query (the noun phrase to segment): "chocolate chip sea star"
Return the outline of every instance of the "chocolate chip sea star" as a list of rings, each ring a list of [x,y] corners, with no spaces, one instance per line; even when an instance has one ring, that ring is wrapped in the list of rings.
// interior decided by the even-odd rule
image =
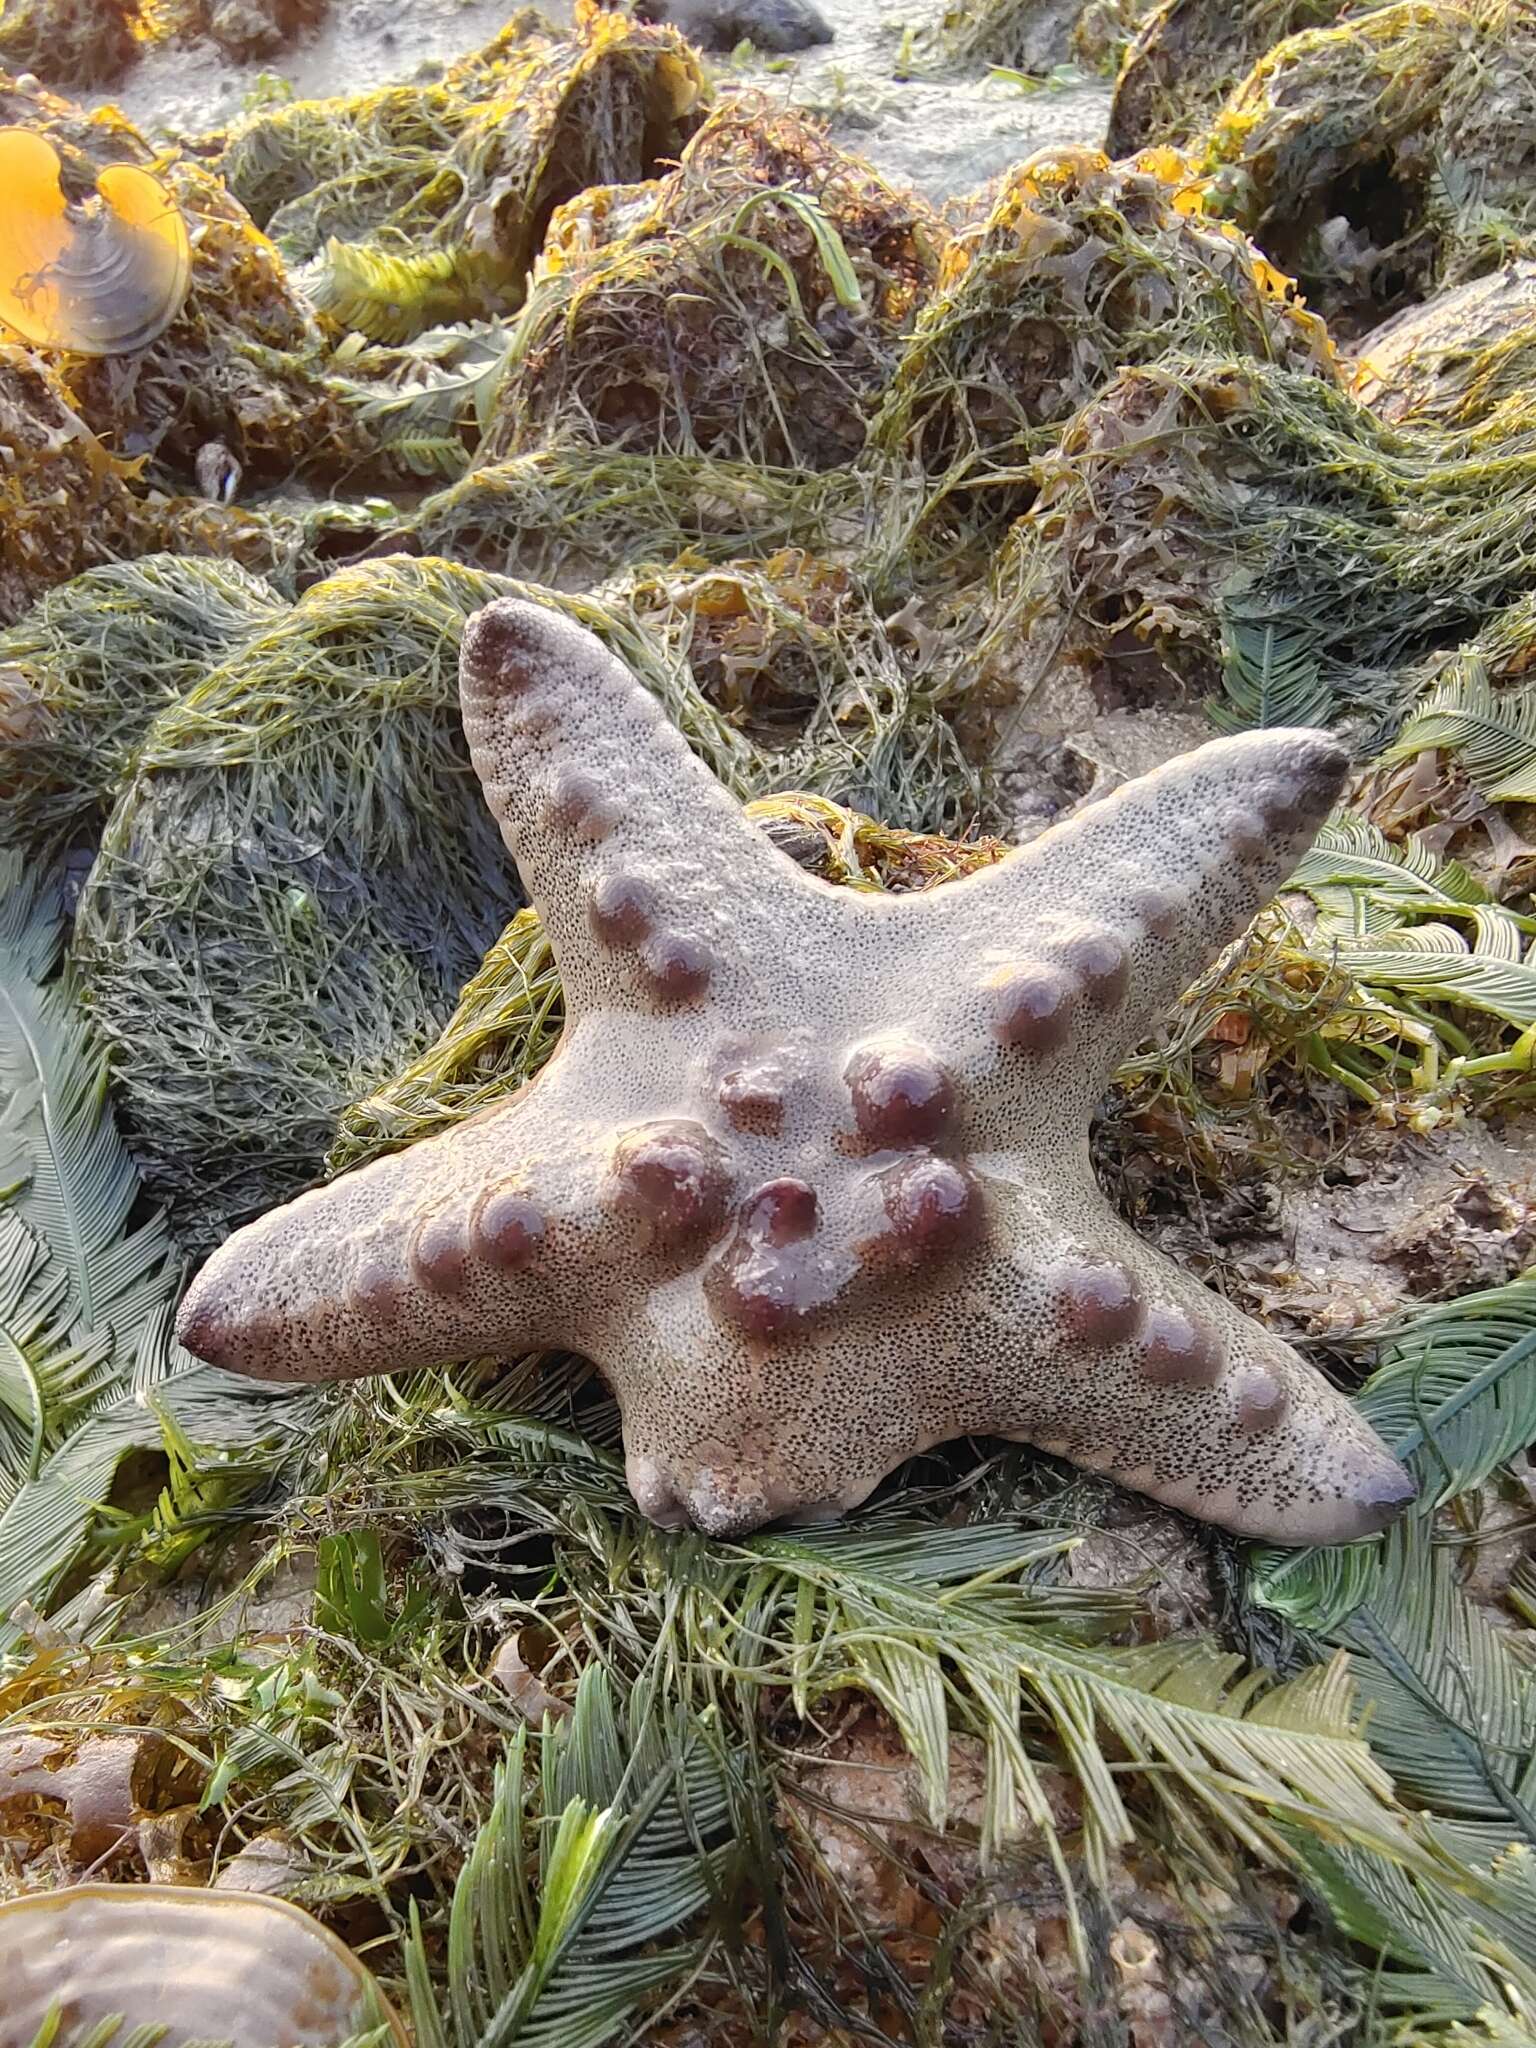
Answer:
[[[561,1345],[594,1359],[619,1394],[632,1493],[653,1521],[733,1535],[775,1518],[847,1509],[911,1453],[971,1431],[1021,1438],[1231,1530],[1287,1542],[1341,1541],[1381,1528],[1412,1493],[1407,1476],[1340,1393],[1280,1341],[1137,1238],[1098,1192],[1088,1158],[1088,1119],[1118,1060],[1283,881],[1342,785],[1346,756],[1327,734],[1297,729],[1216,741],[1128,785],[996,864],[926,895],[884,896],[841,890],[807,875],[754,828],[622,664],[577,626],[531,603],[502,599],[471,619],[462,645],[460,698],[475,769],[558,957],[568,1010],[564,1038],[545,1070],[501,1106],[308,1193],[239,1232],[206,1264],[184,1301],[178,1334],[203,1359],[268,1379],[323,1380]]]

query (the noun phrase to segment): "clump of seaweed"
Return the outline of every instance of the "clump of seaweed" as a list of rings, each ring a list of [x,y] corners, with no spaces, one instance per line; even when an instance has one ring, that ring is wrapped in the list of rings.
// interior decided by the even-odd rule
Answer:
[[[901,336],[933,279],[944,231],[926,204],[887,185],[867,164],[835,148],[800,115],[735,100],[708,119],[671,175],[633,191],[591,191],[555,215],[514,335],[483,453],[516,455],[572,436],[606,448],[826,469],[845,462],[863,446],[868,412],[892,370]]]
[[[1261,59],[1216,116],[1204,146],[1206,167],[1216,174],[1214,195],[1301,284],[1310,302],[1336,325],[1371,323],[1440,284],[1455,284],[1528,249],[1534,219],[1532,170],[1536,160],[1536,9],[1529,0],[1393,0],[1393,4],[1288,38]]]
[[[305,283],[315,303],[332,319],[382,341],[403,341],[446,322],[493,316],[520,303],[524,279],[556,207],[588,187],[635,182],[676,153],[696,125],[706,89],[697,58],[671,29],[639,27],[621,15],[583,4],[571,34],[556,34],[532,9],[520,12],[487,49],[451,68],[441,83],[331,101],[297,102],[253,116],[234,131],[217,163],[221,176],[293,263],[309,263]]]
[[[72,393],[50,363],[25,349],[0,343],[0,439],[7,452],[0,464],[0,520],[7,542],[0,554],[0,624],[17,620],[40,593],[88,568],[149,545],[152,522],[133,486],[136,465],[109,451],[80,412]]]
[[[1047,72],[1066,57],[1068,38],[1079,10],[1078,0],[979,0],[979,4],[957,4],[946,7],[939,21],[937,40],[943,55],[961,66],[989,65],[1034,73]]]
[[[935,660],[922,635],[906,617],[882,618],[859,577],[843,564],[792,546],[763,559],[728,562],[706,570],[687,563],[665,570],[645,569],[603,585],[598,597],[632,617],[668,663],[680,664],[700,698],[752,741],[755,759],[749,780],[754,791],[792,789],[828,796],[905,828],[930,832],[955,831],[974,820],[981,803],[981,780],[971,761],[980,756],[988,710],[962,663]]]
[[[952,537],[995,536],[1035,495],[1033,459],[1052,444],[1055,426],[1100,391],[1119,370],[1178,347],[1237,353],[1332,377],[1333,356],[1323,324],[1301,308],[1289,284],[1237,231],[1202,217],[1187,164],[1168,151],[1114,166],[1096,152],[1040,152],[1006,176],[984,216],[957,233],[946,249],[935,288],[920,312],[870,430],[871,457],[912,478],[906,499]],[[885,537],[899,557],[910,554],[911,534],[903,527]]]
[[[256,621],[235,652],[154,719],[111,815],[81,900],[74,946],[94,1016],[112,1053],[127,1133],[147,1179],[189,1245],[209,1246],[230,1224],[297,1191],[323,1156],[340,1103],[428,1038],[516,902],[513,879],[470,769],[456,710],[456,645],[465,619],[502,587],[475,571],[396,559],[345,570],[305,594],[286,614]]]
[[[1526,538],[1536,505],[1536,418],[1527,399],[1511,400],[1471,429],[1404,431],[1386,424],[1326,380],[1259,362],[1176,356],[1124,373],[1064,429],[1058,449],[1040,462],[1040,500],[1012,532],[995,565],[995,613],[982,638],[981,661],[1014,661],[1024,636],[1026,687],[1037,687],[1055,661],[1078,665],[1106,707],[1171,694],[1222,695],[1233,723],[1325,722],[1343,703],[1378,715],[1405,696],[1411,665],[1458,646],[1494,612],[1531,592],[1532,570]]]
[[[0,627],[20,620],[43,593],[95,566],[162,551],[231,560],[289,590],[325,572],[325,564],[378,538],[381,507],[313,500],[245,507],[202,497],[168,496],[144,485],[144,457],[122,458],[97,437],[54,365],[40,354],[0,343],[0,441],[10,453],[0,465],[0,517],[8,544],[0,558]]]
[[[151,42],[207,38],[237,62],[274,55],[304,31],[322,21],[330,0],[7,0],[0,18],[0,67],[15,73],[32,72],[50,84],[78,90],[112,84],[133,62],[142,46]]]
[[[151,11],[151,25],[158,35],[173,33],[182,38],[204,35],[237,62],[274,56],[300,35],[323,22],[331,0],[148,0]]]
[[[325,377],[327,349],[313,315],[290,281],[276,250],[214,176],[185,159],[165,168],[162,181],[196,231],[191,287],[181,312],[157,341],[124,357],[65,358],[60,367],[82,413],[101,437],[125,452],[150,458],[159,474],[184,487],[196,478],[198,451],[212,441],[224,446],[250,482],[259,485],[297,474],[334,478],[365,463],[373,442],[356,411],[332,392]]]
[[[96,87],[114,80],[136,55],[140,0],[8,0],[0,14],[0,70],[34,74],[48,82],[79,89]]]
[[[1306,29],[1328,26],[1349,10],[1353,0],[1224,0],[1158,0],[1137,22],[1118,72],[1105,147],[1113,157],[1126,156],[1154,144],[1185,146],[1198,136],[1255,62],[1283,39]]]

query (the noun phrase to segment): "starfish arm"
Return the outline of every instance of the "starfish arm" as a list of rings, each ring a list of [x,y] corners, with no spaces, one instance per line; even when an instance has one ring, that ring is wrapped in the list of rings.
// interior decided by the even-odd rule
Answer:
[[[342,1379],[487,1355],[507,1355],[563,1340],[572,1322],[601,1302],[616,1245],[599,1196],[610,1137],[585,1125],[556,1086],[557,1070],[467,1124],[372,1163],[302,1195],[239,1231],[206,1262],[183,1300],[176,1331],[186,1348],[213,1364],[261,1378],[289,1381]]]
[[[527,890],[551,937],[571,1010],[686,1011],[730,1001],[752,984],[754,960],[780,950],[791,899],[807,891],[806,877],[746,821],[740,806],[689,748],[643,685],[590,633],[551,609],[503,598],[473,616],[465,632],[460,659],[461,709],[475,769]]]
[[[1344,1395],[1292,1348],[1138,1238],[1091,1189],[1056,1188],[1045,1237],[1037,1224],[1020,1236],[1032,1253],[995,1266],[985,1315],[993,1330],[995,1371],[992,1412],[982,1426],[1038,1445],[1173,1507],[1246,1536],[1286,1543],[1340,1543],[1382,1530],[1414,1494],[1411,1480]]]
[[[907,907],[930,924],[929,950],[972,963],[968,986],[956,991],[948,1038],[988,1047],[1002,1098],[1026,1085],[1038,1103],[1055,1094],[1059,1110],[1091,1106],[1119,1060],[1285,881],[1337,797],[1348,759],[1331,735],[1307,729],[1279,729],[1212,742],[1120,788],[997,864]]]

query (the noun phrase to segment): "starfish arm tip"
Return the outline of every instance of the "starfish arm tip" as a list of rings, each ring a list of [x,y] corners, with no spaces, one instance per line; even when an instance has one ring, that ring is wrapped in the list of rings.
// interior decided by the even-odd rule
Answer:
[[[577,1012],[606,1007],[652,1012],[695,1008],[724,981],[741,980],[809,888],[803,875],[758,832],[632,672],[594,633],[548,605],[507,596],[471,617],[460,648],[461,708],[473,763],[493,814],[555,948],[570,1008]]]

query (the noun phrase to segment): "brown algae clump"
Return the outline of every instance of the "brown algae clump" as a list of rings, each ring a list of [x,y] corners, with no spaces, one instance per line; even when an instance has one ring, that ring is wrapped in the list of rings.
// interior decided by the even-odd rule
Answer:
[[[1031,462],[1054,442],[1056,426],[1107,384],[1122,366],[1148,360],[1173,346],[1245,353],[1331,378],[1334,372],[1326,330],[1298,303],[1290,284],[1235,228],[1202,217],[1197,181],[1185,161],[1165,150],[1116,166],[1094,151],[1042,151],[1006,176],[984,215],[958,232],[945,250],[935,289],[921,308],[870,430],[871,457],[912,478],[912,495],[939,524],[993,538],[1031,499],[1036,485]]]
[[[669,176],[634,190],[590,191],[555,216],[517,329],[486,444],[487,455],[517,454],[567,435],[616,449],[824,469],[845,462],[864,445],[867,412],[892,370],[900,340],[934,276],[944,231],[926,204],[887,185],[867,164],[833,147],[800,114],[732,103],[710,118]]]
[[[1266,54],[1225,102],[1197,153],[1217,179],[1214,196],[1301,284],[1309,303],[1343,328],[1368,325],[1439,283],[1456,283],[1529,248],[1536,208],[1536,4],[1531,0],[1394,0],[1392,4],[1290,37]]]
[[[1022,635],[1035,687],[1063,660],[1083,670],[1105,708],[1224,690],[1228,715],[1264,723],[1298,719],[1324,723],[1343,703],[1381,710],[1401,700],[1412,664],[1455,646],[1491,613],[1530,592],[1534,580],[1527,537],[1536,514],[1536,411],[1529,399],[1511,400],[1470,430],[1397,430],[1325,380],[1260,363],[1176,356],[1124,372],[1064,429],[1056,452],[1041,461],[1041,496],[996,557],[993,616],[982,637],[982,663],[1012,658]]]
[[[1348,9],[1351,0],[1159,0],[1140,21],[1118,72],[1105,147],[1113,157],[1124,157],[1153,144],[1185,146],[1199,134],[1254,63],[1282,39],[1302,30],[1331,24]]]
[[[0,553],[0,624],[18,619],[41,592],[91,566],[128,551],[141,534],[142,509],[130,485],[132,468],[107,450],[84,418],[53,366],[23,348],[0,343],[0,442],[7,452],[0,460],[0,519],[6,542]]]
[[[131,63],[137,50],[141,0],[7,0],[0,12],[0,71],[35,74],[50,83],[83,90],[112,81]]]

